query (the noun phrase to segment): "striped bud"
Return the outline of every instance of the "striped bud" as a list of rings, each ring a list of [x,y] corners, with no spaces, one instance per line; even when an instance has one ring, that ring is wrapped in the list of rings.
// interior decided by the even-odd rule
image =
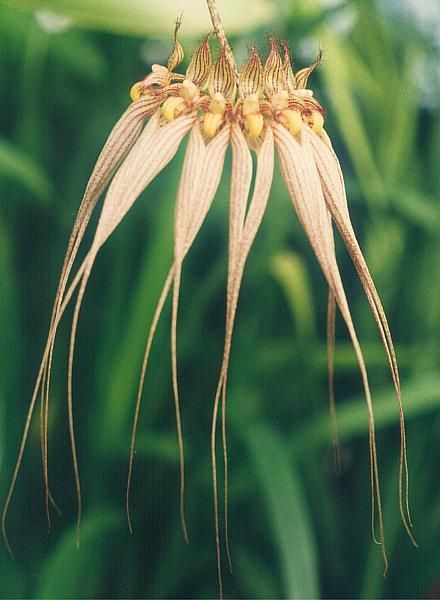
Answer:
[[[200,87],[204,86],[208,80],[212,64],[212,57],[209,45],[209,37],[206,37],[204,41],[194,53],[192,57],[186,73],[186,78],[191,81],[196,85]]]
[[[276,93],[281,91],[285,88],[284,79],[283,64],[276,44],[273,38],[269,38],[270,50],[269,54],[264,67],[264,82],[267,94],[271,96]]]
[[[171,72],[179,65],[181,64],[184,58],[184,51],[182,47],[177,38],[177,34],[180,28],[181,22],[179,18],[176,22],[174,33],[174,45],[173,50],[168,60],[167,67],[168,71]]]
[[[235,96],[236,90],[235,75],[234,68],[224,50],[222,50],[217,60],[214,64],[210,75],[209,92],[212,97],[217,93],[222,94],[226,99],[233,100]]]
[[[291,93],[295,90],[296,86],[294,72],[293,74],[290,52],[286,41],[282,40],[281,39],[280,43],[283,49],[283,55],[284,53],[283,62],[283,71],[284,81],[288,91]]]
[[[263,88],[263,69],[259,55],[254,48],[252,48],[250,57],[240,74],[239,83],[239,92],[242,99],[252,95],[261,95]]]
[[[307,86],[308,79],[311,74],[314,70],[320,63],[322,58],[322,51],[320,51],[317,57],[313,63],[308,67],[302,69],[295,74],[295,85],[297,90],[305,89]]]

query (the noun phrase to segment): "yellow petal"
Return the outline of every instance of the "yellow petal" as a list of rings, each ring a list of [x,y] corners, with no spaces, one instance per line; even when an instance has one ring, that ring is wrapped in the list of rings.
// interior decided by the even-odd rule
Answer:
[[[284,110],[281,114],[281,120],[283,124],[293,135],[297,134],[300,130],[302,126],[302,116],[297,110]]]
[[[217,92],[216,92],[213,97],[209,107],[210,112],[215,114],[219,114],[223,115],[225,111],[226,107],[226,101],[224,97],[221,93]]]
[[[165,102],[162,107],[162,114],[167,121],[168,122],[172,122],[183,110],[185,103],[182,97],[169,97]]]
[[[263,115],[259,114],[250,114],[245,117],[246,128],[250,139],[254,139],[258,138],[262,131],[264,124],[264,120]]]
[[[133,102],[139,99],[142,94],[142,82],[137,82],[131,87],[130,92],[130,96]]]
[[[222,114],[218,113],[206,112],[203,123],[203,131],[205,135],[209,138],[214,137],[217,132],[223,118]]]
[[[320,133],[323,128],[324,124],[324,118],[321,112],[317,111],[312,111],[311,115],[308,119],[308,122],[312,130],[316,133]]]

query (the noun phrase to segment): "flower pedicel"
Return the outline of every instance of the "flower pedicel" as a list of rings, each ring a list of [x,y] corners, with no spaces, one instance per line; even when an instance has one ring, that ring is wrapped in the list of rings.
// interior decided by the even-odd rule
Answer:
[[[230,562],[227,527],[226,389],[232,336],[240,289],[246,260],[264,215],[270,193],[276,151],[281,173],[297,214],[329,286],[328,323],[329,359],[329,382],[333,376],[334,317],[337,305],[346,324],[360,367],[368,411],[373,536],[375,540],[375,512],[379,520],[379,537],[386,568],[387,562],[385,549],[373,409],[366,369],[336,260],[332,221],[336,224],[357,270],[386,351],[399,408],[401,440],[399,488],[400,511],[404,525],[413,541],[408,503],[408,475],[404,421],[396,356],[385,313],[352,227],[340,165],[324,128],[324,111],[307,86],[309,77],[320,61],[320,57],[310,66],[293,73],[287,43],[270,38],[268,57],[263,64],[255,48],[239,74],[213,0],[207,0],[219,46],[218,58],[213,62],[208,36],[195,52],[184,75],[175,71],[185,57],[177,36],[180,23],[176,24],[173,50],[166,66],[153,65],[151,74],[131,88],[132,103],[114,127],[98,159],[89,181],[72,230],[56,293],[47,341],[29,409],[18,457],[4,509],[2,521],[3,535],[8,549],[12,554],[6,532],[6,518],[22,459],[37,398],[40,393],[41,448],[46,495],[47,518],[50,526],[50,504],[55,505],[49,488],[47,440],[51,368],[56,334],[60,320],[76,289],[78,293],[72,322],[68,368],[68,418],[78,503],[77,534],[78,544],[81,513],[81,490],[74,432],[72,374],[76,332],[81,304],[97,254],[140,195],[159,172],[172,160],[185,136],[189,137],[176,203],[174,227],[174,259],[165,282],[150,329],[142,367],[133,425],[126,495],[127,518],[131,529],[129,501],[136,433],[144,381],[151,347],[159,317],[172,286],[171,363],[181,472],[180,511],[184,538],[188,541],[184,510],[184,450],[180,413],[177,366],[177,322],[180,282],[183,262],[201,227],[214,198],[221,178],[226,151],[230,144],[232,150],[226,320],[224,351],[214,403],[211,439],[216,546],[220,591],[222,595],[216,457],[217,412],[222,408],[222,432],[225,479],[224,501],[226,550]],[[71,272],[88,223],[99,199],[109,184],[90,250],[68,286]],[[256,171],[253,192],[249,200],[253,171],[252,152],[256,152]],[[333,394],[330,388],[331,407],[333,412]]]

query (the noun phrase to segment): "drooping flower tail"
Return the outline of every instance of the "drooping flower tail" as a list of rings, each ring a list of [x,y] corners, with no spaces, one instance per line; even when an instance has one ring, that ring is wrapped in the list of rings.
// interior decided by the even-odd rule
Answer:
[[[380,489],[375,435],[374,414],[365,362],[351,316],[336,260],[332,230],[317,171],[307,136],[302,136],[301,143],[288,134],[281,126],[275,125],[274,130],[279,159],[280,168],[300,221],[307,235],[343,317],[347,327],[357,358],[363,382],[369,418],[369,436],[372,500],[372,532],[375,539],[374,515],[375,515],[374,505],[376,501],[379,519],[380,541],[385,564],[387,567],[387,561],[384,541],[382,507]]]
[[[113,128],[98,158],[85,190],[73,227],[68,244],[55,297],[49,330],[49,334],[57,318],[71,271],[91,216],[101,195],[121,162],[125,157],[140,134],[144,120],[150,116],[161,102],[160,96],[139,99],[129,106]],[[46,510],[49,529],[50,527],[49,500],[57,508],[51,496],[48,475],[48,456],[47,445],[49,404],[51,371],[56,333],[55,333],[50,348],[41,383],[41,392],[42,396],[40,417],[42,429],[41,446],[46,495]]]
[[[152,343],[160,315],[171,287],[174,286],[172,323],[171,329],[172,345],[173,389],[175,402],[181,475],[180,508],[182,527],[185,536],[187,536],[184,514],[184,467],[183,442],[180,421],[179,397],[177,377],[177,314],[180,277],[183,261],[201,228],[216,193],[220,180],[224,162],[225,153],[229,143],[230,127],[227,123],[220,133],[208,142],[202,138],[198,127],[193,129],[189,141],[176,203],[175,222],[175,258],[165,282],[150,328],[141,371],[132,430],[126,496],[126,507],[130,530],[132,529],[129,505],[129,496],[133,464],[136,433],[145,378]],[[193,143],[197,145],[202,162],[195,180],[192,178],[194,165]],[[176,263],[180,264],[177,271]]]
[[[318,136],[310,132],[306,132],[310,139],[328,208],[337,226],[358,273],[375,320],[386,352],[398,403],[400,426],[400,455],[399,478],[399,503],[402,520],[413,545],[417,545],[410,529],[412,525],[409,503],[409,477],[406,444],[406,433],[398,367],[394,346],[386,315],[374,283],[356,237],[349,214],[343,178],[339,163],[328,136],[323,132]]]
[[[268,127],[261,145],[257,152],[257,170],[253,195],[247,210],[252,174],[252,161],[246,140],[239,126],[233,126],[231,139],[232,149],[232,158],[228,266],[227,297],[225,339],[221,369],[214,402],[211,445],[212,458],[217,554],[218,565],[220,569],[220,559],[216,454],[216,433],[220,396],[222,396],[222,432],[225,488],[224,493],[225,534],[227,552],[230,568],[232,563],[229,546],[228,525],[228,462],[226,432],[226,400],[227,378],[233,331],[240,288],[246,260],[264,215],[268,200],[273,177],[274,157],[274,146],[272,130]]]

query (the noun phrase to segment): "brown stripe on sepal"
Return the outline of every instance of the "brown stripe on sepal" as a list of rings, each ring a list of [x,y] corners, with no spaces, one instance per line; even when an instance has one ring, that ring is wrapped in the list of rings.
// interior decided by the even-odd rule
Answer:
[[[283,63],[275,41],[273,37],[269,37],[270,51],[264,66],[264,82],[267,94],[270,96],[285,89],[284,74]]]
[[[212,56],[209,44],[209,34],[194,53],[192,57],[186,73],[186,78],[192,81],[196,86],[202,87],[207,83],[212,65]]]
[[[257,52],[255,47],[252,47],[250,53],[250,57],[241,71],[239,79],[239,92],[241,97],[245,98],[253,94],[260,96],[263,90],[263,68],[260,57]]]
[[[174,45],[173,50],[168,60],[167,67],[168,71],[172,72],[177,66],[181,64],[184,58],[184,51],[182,47],[177,38],[177,35],[181,25],[181,16],[176,21],[174,32]]]
[[[287,42],[284,40],[280,40],[280,44],[283,50],[283,68],[284,82],[290,94],[296,89],[295,76],[293,72],[292,65],[292,61],[290,51]]]
[[[306,89],[307,85],[308,79],[311,74],[320,63],[322,59],[322,50],[320,50],[317,57],[313,63],[309,66],[298,71],[295,75],[295,85],[297,90]]]
[[[235,71],[233,66],[224,48],[222,49],[218,58],[212,68],[210,76],[209,89],[210,96],[214,96],[217,92],[221,94],[228,100],[234,100],[236,90]]]

